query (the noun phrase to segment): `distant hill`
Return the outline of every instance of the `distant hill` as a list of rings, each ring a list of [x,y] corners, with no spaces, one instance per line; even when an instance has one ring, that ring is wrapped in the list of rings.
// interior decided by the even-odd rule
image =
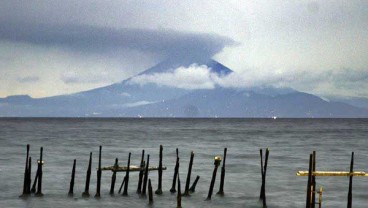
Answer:
[[[262,117],[269,118],[274,116],[279,117],[315,118],[322,117],[368,117],[368,109],[361,108],[340,102],[331,102],[324,100],[317,96],[286,88],[258,87],[243,89],[224,88],[218,86],[213,89],[190,90],[152,84],[139,85],[130,83],[131,78],[108,86],[77,93],[65,95],[34,99],[26,95],[12,96],[0,99],[0,117],[7,117],[131,117]],[[179,62],[168,59],[136,76],[167,72],[180,66],[189,67],[194,61],[185,61]],[[231,74],[232,70],[213,60],[194,62],[200,65],[207,65],[213,73],[224,75]]]
[[[358,97],[329,97],[327,98],[331,101],[347,103],[348,104],[356,107],[368,109],[368,98]]]

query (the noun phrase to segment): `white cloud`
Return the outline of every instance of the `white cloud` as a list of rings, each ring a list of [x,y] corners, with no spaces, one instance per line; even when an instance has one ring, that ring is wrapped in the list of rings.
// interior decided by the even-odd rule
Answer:
[[[212,89],[216,86],[214,80],[218,79],[216,74],[211,73],[210,69],[205,65],[201,65],[193,64],[187,68],[181,67],[162,73],[144,74],[139,76],[133,77],[130,81],[131,84],[137,84],[144,85],[149,83],[153,83],[162,86],[166,86],[179,88],[186,89]]]
[[[263,86],[288,87],[303,91],[312,92],[321,95],[360,96],[367,97],[368,93],[364,89],[368,88],[368,70],[349,69],[345,68],[340,69],[326,70],[312,73],[308,70],[303,70],[261,69],[249,68],[240,72],[233,72],[227,75],[220,75],[210,70],[212,69],[205,65],[192,64],[188,67],[179,67],[163,73],[144,74],[135,77],[130,80],[130,84],[137,84],[141,85],[150,84],[155,84],[161,86],[165,86],[191,90],[198,89],[213,89],[217,86],[228,88],[247,88]],[[361,90],[354,90],[356,89],[363,89]],[[333,92],[339,92],[334,94]]]
[[[124,108],[128,108],[140,106],[156,103],[156,102],[149,101],[144,100],[140,101],[134,102],[122,104],[114,104],[110,106],[113,108],[117,108],[115,109]]]
[[[291,78],[286,76],[284,73],[280,71],[271,72],[266,75],[253,70],[246,73],[238,73],[234,72],[227,75],[223,75],[212,72],[208,66],[204,65],[193,64],[186,68],[182,66],[178,68],[170,70],[167,72],[161,73],[145,74],[134,77],[130,80],[130,84],[136,84],[143,85],[151,83],[161,86],[166,86],[192,90],[197,89],[213,89],[218,86],[229,88],[243,88],[257,86],[274,84],[287,81]]]
[[[122,106],[125,107],[135,107],[145,105],[151,104],[156,102],[147,101],[143,100],[144,101],[140,101],[132,103],[127,103]]]

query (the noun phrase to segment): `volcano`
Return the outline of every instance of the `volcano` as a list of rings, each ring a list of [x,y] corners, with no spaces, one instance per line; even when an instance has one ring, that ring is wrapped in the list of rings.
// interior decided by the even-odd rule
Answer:
[[[331,102],[324,100],[317,96],[287,88],[259,87],[236,89],[217,86],[213,89],[183,89],[150,83],[143,85],[133,84],[129,81],[136,76],[164,73],[168,72],[179,67],[188,67],[194,63],[207,66],[211,72],[220,76],[225,76],[234,72],[230,69],[215,60],[198,61],[188,60],[177,61],[168,59],[134,76],[118,83],[107,86],[77,93],[43,98],[34,99],[26,95],[8,97],[0,99],[0,117],[7,117],[211,117],[249,117],[253,118],[294,117],[302,118],[335,117],[368,117],[368,110],[339,102]]]

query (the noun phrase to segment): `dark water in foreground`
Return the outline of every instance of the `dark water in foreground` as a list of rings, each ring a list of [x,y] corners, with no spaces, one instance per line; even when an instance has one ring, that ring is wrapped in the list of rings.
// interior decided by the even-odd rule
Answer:
[[[150,207],[147,200],[139,198],[135,193],[138,173],[131,173],[129,188],[129,197],[116,196],[112,197],[108,194],[110,186],[111,172],[102,172],[102,198],[98,200],[92,197],[88,199],[80,198],[84,189],[85,177],[88,162],[89,152],[93,150],[93,169],[97,168],[98,146],[103,144],[102,162],[103,166],[113,165],[115,157],[119,158],[120,165],[126,165],[128,153],[132,152],[132,165],[138,165],[142,148],[151,155],[151,165],[158,165],[159,144],[164,145],[164,165],[169,168],[163,174],[163,196],[154,196],[154,207],[176,207],[176,196],[169,193],[175,162],[175,148],[179,147],[181,162],[180,174],[183,190],[191,151],[195,152],[192,180],[198,175],[202,176],[192,197],[185,197],[181,200],[184,207],[262,207],[258,200],[261,181],[259,148],[270,148],[266,190],[268,207],[305,207],[305,198],[307,178],[295,176],[297,170],[306,170],[308,166],[309,152],[317,150],[317,170],[349,170],[351,152],[355,151],[355,170],[368,171],[368,119],[186,119],[0,119],[0,207]],[[44,155],[43,198],[32,197],[25,200],[18,198],[22,190],[25,155],[25,147],[27,143],[31,144],[31,155],[34,161],[39,155],[39,147],[44,146]],[[317,187],[323,186],[325,190],[323,197],[323,207],[339,208],[347,205],[348,177],[317,178]],[[213,196],[212,201],[204,201],[207,195],[213,168],[213,156],[222,155],[224,147],[228,147],[227,167],[224,197]],[[368,177],[355,177],[353,183],[353,207],[368,207]],[[77,159],[75,198],[67,197],[73,158]],[[90,194],[95,195],[96,171],[92,172]],[[150,172],[154,191],[157,187],[157,172]],[[119,187],[125,172],[117,175],[117,187]],[[214,192],[218,190],[220,174],[219,170]],[[32,177],[34,177],[36,164],[32,163]]]

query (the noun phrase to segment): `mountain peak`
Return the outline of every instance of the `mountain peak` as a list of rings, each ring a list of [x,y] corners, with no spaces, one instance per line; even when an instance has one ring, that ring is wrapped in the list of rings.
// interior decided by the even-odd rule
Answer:
[[[209,68],[210,68],[211,72],[218,74],[225,75],[229,74],[233,71],[227,67],[216,61],[212,59],[210,59],[205,61],[201,60],[186,60],[184,59],[180,61],[169,59],[167,59],[150,68],[138,74],[137,76],[145,74],[163,73],[168,71],[174,69],[181,67],[188,67],[193,64],[201,65],[205,65]]]
[[[32,99],[29,95],[25,94],[23,95],[13,95],[5,97],[5,99],[10,101],[11,100],[28,100]]]
[[[33,98],[28,95],[11,95],[13,96],[8,96],[4,98],[0,98],[1,103],[2,102],[13,103],[22,103],[31,101]]]

